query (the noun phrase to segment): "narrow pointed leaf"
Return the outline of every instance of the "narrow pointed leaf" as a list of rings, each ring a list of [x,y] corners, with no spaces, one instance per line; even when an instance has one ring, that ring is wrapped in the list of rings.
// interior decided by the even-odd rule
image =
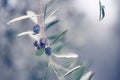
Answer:
[[[80,80],[91,80],[92,76],[93,78],[94,73],[91,71],[88,72],[82,76]]]
[[[53,34],[55,35],[48,35],[48,39],[55,39],[57,35],[58,34]]]
[[[46,6],[46,8],[47,10],[51,8],[56,1],[57,0],[50,0]]]
[[[105,12],[104,7],[105,9],[104,5],[101,4],[101,1],[99,1],[99,5],[100,11],[99,21],[103,20],[103,19],[105,16]]]
[[[11,23],[25,19],[32,17],[34,17],[35,16],[34,14],[34,16],[32,15],[25,15],[11,20],[6,24],[11,24]],[[41,15],[37,15],[36,16],[39,16]]]
[[[43,54],[44,52],[44,48],[39,49],[41,50],[36,51],[35,55],[39,56]]]
[[[52,16],[48,19],[45,19],[45,25],[47,25],[56,20],[58,20],[56,16]]]
[[[46,6],[45,5],[44,17],[46,17],[46,15],[47,11],[51,8],[56,1],[57,0],[50,0]]]
[[[30,15],[24,15],[26,16],[22,16],[9,21],[7,24],[10,24],[17,21],[25,19],[30,17]]]
[[[60,9],[57,9],[51,13],[45,20],[45,24],[46,28],[45,30],[46,30],[50,27],[59,22],[59,18],[58,20],[56,16],[53,15]]]
[[[85,65],[82,64],[80,68],[77,70],[76,71],[74,74],[75,75],[73,75],[75,80],[78,80],[82,77],[85,70]]]
[[[20,37],[18,36],[29,35],[33,33],[34,32],[30,31],[27,31],[25,32],[20,33],[16,36]]]
[[[62,76],[62,78],[63,78],[67,76],[73,72],[80,68],[80,66],[77,66],[75,67],[67,72],[67,73]]]
[[[66,30],[59,35],[54,39],[50,45],[52,45],[56,43],[63,38],[66,33],[67,33],[68,29]]]
[[[59,20],[55,20],[53,21],[46,26],[45,30],[47,30],[51,27],[59,22]]]
[[[105,17],[105,12],[104,8],[106,7],[102,6],[101,11],[102,15],[101,20]]]
[[[35,13],[32,11],[27,11],[27,13],[26,11],[27,15],[34,15],[29,18],[36,24],[38,23],[37,17]]]
[[[45,22],[51,18],[60,8],[59,8],[55,10],[45,19]]]
[[[17,35],[18,37],[21,36],[28,35],[29,37],[37,41],[41,38],[41,35],[33,35],[33,31],[28,31],[20,33]]]
[[[55,51],[56,53],[60,52],[63,47],[63,45],[64,44],[60,43],[56,46]]]
[[[58,58],[77,58],[79,56],[77,54],[73,53],[64,53],[60,54],[51,54],[54,56]]]

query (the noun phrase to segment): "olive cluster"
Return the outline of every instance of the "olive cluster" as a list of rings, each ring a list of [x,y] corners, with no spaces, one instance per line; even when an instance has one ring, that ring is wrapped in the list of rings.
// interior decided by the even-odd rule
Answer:
[[[48,47],[48,43],[47,38],[44,37],[42,38],[38,41],[36,41],[35,40],[34,45],[37,49],[37,50],[44,49],[45,50],[45,54],[49,56],[50,56],[52,52],[51,51],[51,47]],[[34,35],[38,34],[40,31],[40,27],[37,23],[33,28]]]

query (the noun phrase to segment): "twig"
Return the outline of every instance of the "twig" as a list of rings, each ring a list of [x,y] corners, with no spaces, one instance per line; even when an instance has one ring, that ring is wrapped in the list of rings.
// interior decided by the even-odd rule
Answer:
[[[43,15],[39,17],[38,18],[38,22],[40,23],[41,29],[40,35],[44,36],[45,37],[46,37],[44,29],[45,24],[43,23],[45,23],[44,20],[44,15]],[[42,9],[42,0],[39,1],[40,6],[39,13],[40,15],[43,14]]]
[[[40,19],[41,19],[41,27],[44,28],[44,19],[42,15]],[[38,13],[43,14],[42,9],[42,0],[40,0],[40,12]]]
[[[42,14],[42,0],[40,0],[40,14]]]

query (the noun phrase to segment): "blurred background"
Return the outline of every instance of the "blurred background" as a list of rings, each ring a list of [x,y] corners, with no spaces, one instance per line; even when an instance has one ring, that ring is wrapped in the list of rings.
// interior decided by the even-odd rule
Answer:
[[[95,72],[95,74],[93,78],[93,80],[120,80],[120,35],[119,37],[120,31],[120,7],[119,9],[120,1],[118,0],[100,0],[103,2],[101,3],[105,5],[105,10],[106,14],[104,19],[103,20],[99,22],[99,0],[58,0],[57,2],[52,9],[53,10],[58,7],[61,7],[60,11],[56,14],[61,21],[60,23],[49,30],[48,29],[47,34],[57,33],[62,31],[65,29],[69,29],[69,30],[66,36],[65,41],[66,44],[62,51],[71,51],[76,53],[79,54],[79,59],[89,65],[90,63],[90,66],[88,70],[91,70]],[[40,56],[35,56],[34,53],[36,51],[33,46],[33,42],[28,36],[18,37],[16,35],[24,31],[27,31],[32,29],[34,25],[32,21],[28,19],[23,20],[9,25],[5,24],[12,19],[20,16],[25,15],[27,10],[31,10],[37,13],[39,12],[39,0],[0,0],[0,80],[41,80],[42,73],[44,73],[44,69],[42,68],[47,64],[44,64],[45,58]],[[44,0],[44,6],[48,1],[50,0]],[[53,78],[49,79],[53,80]]]

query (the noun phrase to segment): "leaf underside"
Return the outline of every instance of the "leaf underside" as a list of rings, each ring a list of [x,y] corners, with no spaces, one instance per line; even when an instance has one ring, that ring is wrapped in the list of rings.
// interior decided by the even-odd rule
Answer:
[[[46,16],[46,14],[48,10],[52,8],[52,7],[56,1],[57,0],[50,0],[46,6],[44,12],[44,19]]]
[[[63,78],[67,76],[73,72],[80,68],[80,66],[77,66],[75,67],[67,72],[67,73],[62,76],[62,78]]]
[[[54,56],[58,58],[77,58],[79,56],[77,54],[73,53],[64,53],[60,54],[51,54]]]
[[[88,72],[82,76],[80,80],[91,80],[94,74],[92,71],[90,71]]]
[[[17,18],[11,20],[6,24],[11,24],[11,23],[19,21],[25,19],[32,17],[41,16],[39,15],[23,15],[25,16],[21,16]]]

